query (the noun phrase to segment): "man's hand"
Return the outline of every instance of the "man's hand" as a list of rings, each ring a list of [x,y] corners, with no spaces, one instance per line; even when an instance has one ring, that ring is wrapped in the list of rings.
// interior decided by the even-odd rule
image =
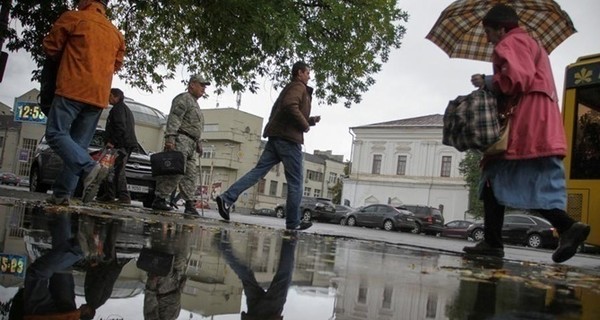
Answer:
[[[166,151],[171,151],[175,149],[175,143],[173,142],[165,142],[164,149]]]
[[[316,123],[320,122],[321,118],[320,114],[319,116],[314,116],[312,117],[314,122]]]

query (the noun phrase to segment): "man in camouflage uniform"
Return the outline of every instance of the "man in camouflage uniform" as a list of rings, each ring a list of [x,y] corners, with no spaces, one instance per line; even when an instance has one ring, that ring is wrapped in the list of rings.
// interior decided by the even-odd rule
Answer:
[[[156,177],[155,199],[152,205],[152,209],[169,211],[173,209],[165,201],[178,186],[182,197],[185,201],[185,208],[184,213],[188,214],[199,215],[195,207],[196,179],[198,175],[197,155],[202,150],[200,141],[205,119],[196,100],[204,95],[206,86],[211,85],[202,75],[195,75],[190,78],[186,92],[180,94],[173,99],[171,109],[167,120],[164,150],[174,150],[183,152],[185,160],[185,175],[163,176]]]

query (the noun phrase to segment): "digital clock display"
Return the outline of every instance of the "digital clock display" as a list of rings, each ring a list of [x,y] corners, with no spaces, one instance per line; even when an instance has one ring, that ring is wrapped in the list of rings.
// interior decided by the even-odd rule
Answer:
[[[14,112],[14,121],[25,122],[46,123],[46,117],[37,103],[33,102],[17,102]]]

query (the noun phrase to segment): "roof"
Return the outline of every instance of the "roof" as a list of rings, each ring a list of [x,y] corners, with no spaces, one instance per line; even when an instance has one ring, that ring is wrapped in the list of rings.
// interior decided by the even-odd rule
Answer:
[[[350,129],[365,128],[380,128],[403,127],[443,127],[443,115],[439,114],[432,114],[430,115],[396,120],[385,122],[371,124],[362,126],[353,127]]]

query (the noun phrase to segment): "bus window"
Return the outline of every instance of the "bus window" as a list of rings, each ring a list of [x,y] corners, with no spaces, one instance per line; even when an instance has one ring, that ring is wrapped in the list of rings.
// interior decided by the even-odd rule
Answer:
[[[578,89],[576,96],[576,106],[573,130],[572,152],[571,179],[600,179],[600,84]]]

